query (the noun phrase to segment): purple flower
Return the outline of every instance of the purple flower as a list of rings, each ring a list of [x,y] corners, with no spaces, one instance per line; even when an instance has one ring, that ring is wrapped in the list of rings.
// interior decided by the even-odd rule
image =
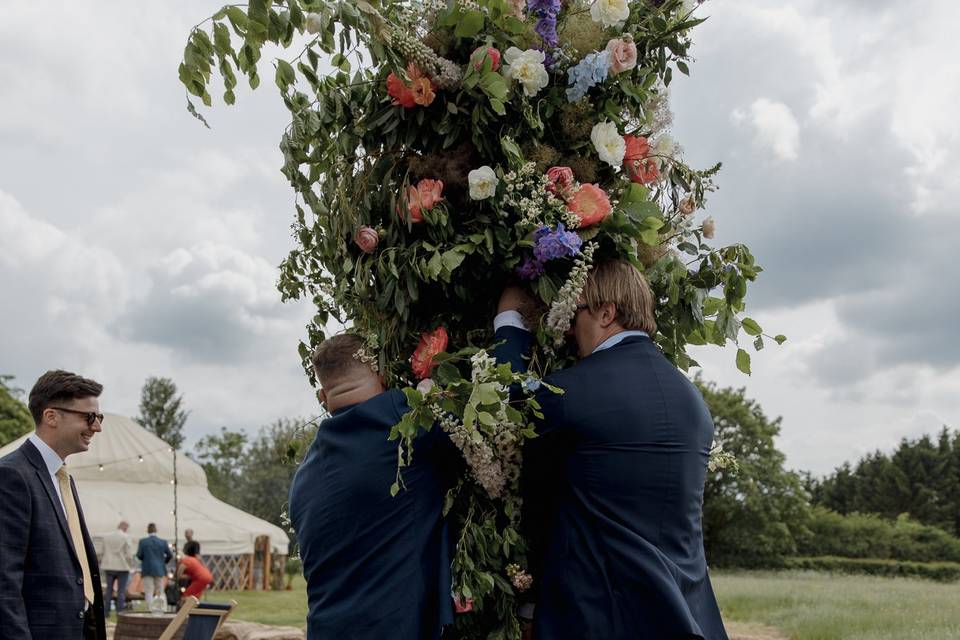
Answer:
[[[537,16],[538,20],[535,26],[535,30],[542,39],[543,43],[546,48],[556,48],[559,44],[559,40],[556,29],[557,17],[561,8],[561,0],[528,0],[528,9],[531,14]]]
[[[523,263],[515,270],[521,277],[532,281],[544,273],[544,265],[535,258],[529,256],[525,257]]]
[[[579,252],[583,240],[574,232],[565,231],[564,225],[560,222],[555,231],[546,226],[540,228],[534,233],[535,246],[533,251],[537,261],[544,263],[550,260],[575,255]]]

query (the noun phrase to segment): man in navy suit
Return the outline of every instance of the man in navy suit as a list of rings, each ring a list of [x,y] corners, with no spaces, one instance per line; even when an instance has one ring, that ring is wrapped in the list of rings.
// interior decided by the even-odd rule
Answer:
[[[157,536],[157,528],[155,523],[149,523],[147,527],[148,536],[139,540],[136,556],[141,562],[141,575],[146,606],[151,610],[153,600],[157,598],[163,599],[163,606],[166,607],[166,597],[164,593],[164,579],[167,574],[166,564],[172,559],[169,543]]]
[[[438,426],[417,436],[412,464],[402,469],[403,486],[394,498],[389,490],[397,475],[397,442],[387,440],[391,429],[409,409],[403,392],[387,389],[381,376],[355,356],[365,343],[360,337],[346,333],[323,341],[311,358],[321,388],[319,398],[331,415],[320,424],[316,438],[291,482],[289,514],[297,535],[308,594],[308,639],[313,640],[337,640],[399,638],[406,640],[431,640],[439,638],[443,625],[452,622],[450,559],[447,530],[441,509],[448,484],[444,464],[456,455]]]
[[[99,411],[100,383],[60,370],[46,372],[36,383],[30,393],[28,404],[37,429],[19,449],[0,459],[0,635],[5,640],[102,640],[106,639],[102,592],[96,554],[84,520],[76,487],[67,469],[66,457],[87,450],[94,435],[101,431],[103,416]]]
[[[538,584],[532,635],[539,640],[613,640],[703,638],[707,640],[726,640],[726,635],[708,575],[701,528],[703,486],[715,426],[700,393],[650,340],[655,331],[653,294],[642,274],[628,262],[604,262],[593,267],[577,306],[571,330],[577,344],[579,362],[545,379],[565,392],[559,395],[544,389],[536,393],[545,418],[525,450],[526,524],[533,550],[531,566]],[[522,355],[532,342],[518,311],[525,303],[523,290],[508,288],[502,296],[496,323],[496,339],[506,342],[496,350],[497,358],[524,370]]]

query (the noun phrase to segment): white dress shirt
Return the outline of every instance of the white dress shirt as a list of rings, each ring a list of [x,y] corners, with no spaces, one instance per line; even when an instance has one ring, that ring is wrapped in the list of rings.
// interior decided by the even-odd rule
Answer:
[[[65,463],[55,451],[34,432],[29,435],[28,439],[39,451],[47,468],[54,488],[60,503],[62,512],[66,518],[66,513],[59,481],[56,474]]]

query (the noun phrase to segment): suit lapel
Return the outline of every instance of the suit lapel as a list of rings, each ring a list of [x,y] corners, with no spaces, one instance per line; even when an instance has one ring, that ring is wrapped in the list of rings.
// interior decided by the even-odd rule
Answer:
[[[27,441],[22,447],[25,455],[33,465],[42,485],[45,490],[69,549],[75,560],[79,563],[79,559],[73,545],[65,515],[48,469],[41,454],[31,442]]]

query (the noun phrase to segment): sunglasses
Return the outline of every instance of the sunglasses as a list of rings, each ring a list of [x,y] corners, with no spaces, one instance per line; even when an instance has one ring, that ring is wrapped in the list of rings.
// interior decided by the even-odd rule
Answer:
[[[95,421],[99,420],[102,426],[104,414],[100,413],[75,410],[66,408],[56,407],[49,407],[52,409],[84,416],[88,426],[93,426]]]

